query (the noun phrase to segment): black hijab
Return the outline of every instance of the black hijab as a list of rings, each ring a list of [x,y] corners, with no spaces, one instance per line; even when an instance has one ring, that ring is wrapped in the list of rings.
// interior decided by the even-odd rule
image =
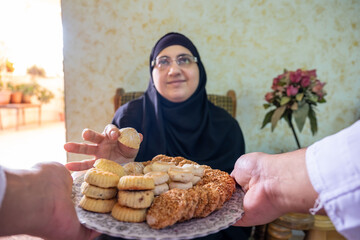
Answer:
[[[205,87],[207,79],[205,70],[198,52],[193,43],[184,35],[177,33],[168,33],[159,40],[152,50],[150,57],[150,79],[148,87],[143,96],[122,106],[117,110],[112,123],[120,128],[127,127],[134,127],[139,132],[143,134],[144,138],[135,161],[145,161],[150,160],[158,154],[164,154],[170,156],[181,156],[199,163],[208,165],[214,168],[230,172],[233,168],[235,162],[245,151],[244,139],[240,128],[236,120],[223,109],[214,105],[207,99],[207,95]],[[179,103],[170,102],[158,93],[153,82],[151,63],[163,49],[173,45],[180,45],[188,49],[198,59],[199,75],[200,78],[198,88],[190,98],[183,102]]]

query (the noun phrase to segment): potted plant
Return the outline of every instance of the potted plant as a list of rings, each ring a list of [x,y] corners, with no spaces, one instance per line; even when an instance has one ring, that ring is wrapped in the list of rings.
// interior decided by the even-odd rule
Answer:
[[[4,83],[1,79],[1,75],[0,78],[0,104],[8,104],[10,102],[11,92],[12,91],[9,91],[6,87]]]
[[[24,83],[20,85],[19,88],[21,90],[22,94],[22,103],[31,103],[31,100],[32,96],[36,95],[37,91],[39,87],[39,85],[35,83]]]
[[[12,91],[11,92],[10,103],[12,103],[16,104],[21,103],[22,99],[22,93],[19,88],[19,85],[15,85],[10,82],[7,83],[7,88]]]
[[[39,89],[37,91],[37,99],[42,103],[46,103],[50,102],[50,100],[54,98],[54,94],[49,90],[45,88],[41,87],[39,87]]]

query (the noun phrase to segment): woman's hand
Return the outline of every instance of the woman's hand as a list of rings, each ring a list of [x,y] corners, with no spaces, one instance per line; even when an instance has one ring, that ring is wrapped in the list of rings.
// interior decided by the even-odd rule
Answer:
[[[296,151],[287,153],[273,155],[262,153],[251,153],[241,156],[236,162],[231,175],[242,188],[245,192],[243,203],[244,209],[244,216],[234,226],[251,226],[269,223],[284,214],[290,212],[307,212],[313,205],[318,194],[317,194],[312,186],[307,173],[305,158],[305,153],[306,149],[301,149]]]
[[[76,162],[67,163],[66,166],[69,170],[75,171],[79,171],[88,169],[92,167],[96,159],[103,158],[107,159],[112,160],[119,163],[125,163],[129,162],[134,161],[139,149],[134,149],[126,146],[118,141],[120,134],[119,129],[115,125],[109,124],[105,128],[102,134],[101,134],[89,129],[84,129],[82,136],[84,140],[94,144],[82,143],[76,143],[70,142],[65,144],[64,148],[67,152],[79,154],[91,155],[95,157],[95,159]],[[139,133],[141,140],[143,139],[142,134]]]

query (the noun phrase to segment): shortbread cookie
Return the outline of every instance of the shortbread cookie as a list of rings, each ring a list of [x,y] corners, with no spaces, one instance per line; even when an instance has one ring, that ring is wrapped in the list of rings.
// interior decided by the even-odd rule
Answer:
[[[120,135],[120,136],[118,139],[118,141],[127,146],[131,148],[138,149],[139,149],[140,143],[141,141],[139,133],[133,128],[127,127],[128,128],[123,128],[119,129]]]
[[[115,198],[111,199],[105,199],[107,200],[100,199],[96,199],[90,198],[84,195],[81,199],[79,205],[81,207],[86,210],[94,212],[102,213],[106,213],[111,212],[112,209],[116,202],[116,200]]]
[[[107,188],[116,187],[118,182],[119,182],[120,177],[117,175],[113,173],[104,171],[99,169],[93,168],[91,168],[85,173],[84,180],[90,184],[93,185],[100,187]]]
[[[129,162],[124,165],[124,170],[125,168],[126,175],[143,175],[143,173],[144,165],[140,162]]]
[[[146,218],[146,209],[138,209],[130,208],[123,206],[121,206],[117,203],[116,203],[113,208],[111,212],[111,215],[116,219],[120,221],[127,222],[144,222]]]
[[[184,190],[192,188],[193,186],[192,182],[182,183],[184,182],[173,182],[173,181],[169,183],[169,188],[172,189],[184,189]]]
[[[162,183],[164,184],[156,185],[153,191],[155,193],[153,194],[157,196],[169,190],[169,187],[167,183]]]
[[[146,173],[144,176],[150,177],[154,179],[154,181],[155,185],[159,185],[165,183],[169,180],[169,175],[165,172],[148,172],[150,173]]]
[[[155,198],[152,205],[148,210],[146,217],[147,224],[151,227],[155,229],[160,229],[174,224],[183,217],[182,215],[186,206],[186,198],[185,196],[186,190],[177,189],[173,189],[166,192]]]
[[[124,206],[132,208],[149,208],[154,198],[154,194],[152,190],[138,191],[128,191],[122,190],[118,192],[118,203],[122,206]]]
[[[119,181],[117,185],[117,188],[120,190],[150,190],[154,189],[155,186],[154,181],[151,177],[139,176],[123,176]]]
[[[109,172],[111,172],[121,177],[125,175],[125,171],[123,167],[119,164],[113,161],[102,158],[103,159],[97,159],[94,164],[94,166],[95,168]]]
[[[86,196],[91,198],[100,199],[110,199],[115,197],[117,193],[117,189],[115,187],[113,188],[103,188],[91,185],[89,183],[85,182],[83,182],[81,186],[81,193]]]
[[[168,172],[169,176],[172,181],[181,182],[185,183],[189,182],[193,179],[194,175],[191,171],[180,168],[175,168],[173,167],[168,170]]]

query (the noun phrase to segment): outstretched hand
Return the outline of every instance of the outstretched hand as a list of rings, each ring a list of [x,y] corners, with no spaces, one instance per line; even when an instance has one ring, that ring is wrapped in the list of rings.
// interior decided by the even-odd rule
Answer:
[[[78,219],[71,196],[72,192],[72,179],[68,170],[62,164],[55,162],[50,163],[41,163],[36,165],[33,169],[29,170],[6,169],[7,184],[6,193],[0,211],[0,235],[27,234],[41,237],[47,239],[85,239],[93,239],[100,234],[81,225]]]
[[[119,130],[114,124],[108,124],[105,128],[102,134],[89,129],[84,129],[82,134],[83,140],[90,142],[91,143],[79,143],[69,142],[64,145],[64,149],[68,152],[72,153],[90,155],[94,156],[95,158],[91,160],[87,160],[79,162],[73,162],[66,164],[67,168],[72,171],[79,171],[88,169],[92,167],[96,159],[103,158],[109,159],[119,163],[125,163],[133,161],[138,153],[138,149],[134,149],[126,146],[118,141],[120,134]],[[139,133],[141,140],[143,139],[142,134]]]
[[[283,213],[273,205],[274,197],[269,182],[265,178],[266,172],[265,174],[266,168],[262,165],[266,164],[261,159],[266,156],[262,153],[249,153],[251,154],[246,154],[240,157],[235,164],[234,169],[231,174],[231,175],[246,193],[244,197],[243,204],[245,214],[234,226],[252,226],[267,223],[275,219]]]
[[[234,226],[251,226],[269,223],[284,214],[290,212],[307,212],[314,204],[315,200],[318,195],[312,186],[307,173],[305,158],[306,148],[291,152],[280,154],[252,153],[242,155],[236,162],[231,175],[242,188],[245,192],[243,203],[244,211],[244,216]]]

